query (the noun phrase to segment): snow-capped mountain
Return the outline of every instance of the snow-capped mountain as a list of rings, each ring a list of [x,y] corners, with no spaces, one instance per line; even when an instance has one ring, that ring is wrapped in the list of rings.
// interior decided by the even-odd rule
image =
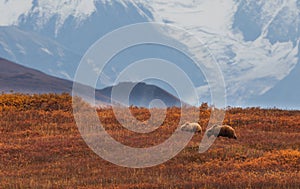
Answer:
[[[87,49],[97,40],[105,34],[117,28],[128,24],[147,21],[151,18],[139,9],[135,3],[119,1],[111,1],[101,0],[97,1],[89,0],[69,1],[69,0],[53,2],[44,0],[34,1],[24,1],[20,5],[16,5],[14,0],[10,1],[0,2],[0,10],[4,10],[0,14],[5,16],[12,17],[10,24],[3,20],[0,29],[0,57],[16,62],[23,65],[38,69],[48,74],[67,79],[73,79],[74,75],[81,58]],[[16,10],[11,7],[20,7],[21,5],[25,8]],[[6,10],[15,11],[14,13],[7,13]]]
[[[299,87],[300,79],[299,81],[300,71],[300,64],[297,64],[293,70],[289,73],[289,75],[277,83],[275,86],[265,93],[259,96],[255,96],[250,99],[249,101],[249,105],[254,106],[270,107],[274,107],[274,106],[286,109],[299,109],[300,105],[300,99],[299,101],[300,93]]]
[[[204,1],[190,0],[184,1],[176,0],[164,2],[157,0],[149,0],[147,1],[154,11],[155,19],[161,19],[180,26],[191,32],[201,40],[211,51],[217,60],[224,74],[228,96],[236,98],[229,99],[229,103],[239,102],[238,104],[244,102],[250,96],[263,94],[275,85],[279,81],[289,74],[298,62],[298,50],[300,33],[299,32],[300,27],[299,2],[290,0],[284,1],[280,0],[270,1],[240,1],[232,0],[224,1],[220,0],[210,1]]]
[[[0,4],[0,30],[0,56],[28,66],[36,68],[53,75],[65,78],[72,78],[81,57],[90,46],[98,39],[107,33],[119,27],[140,22],[157,21],[175,25],[183,28],[200,39],[215,57],[223,73],[227,89],[228,101],[229,105],[247,105],[247,100],[264,94],[271,89],[279,82],[289,75],[299,62],[300,12],[300,2],[296,0],[253,1],[247,0],[187,0],[183,1],[177,0],[164,1],[156,0],[64,0],[60,1],[38,0],[25,0],[21,2],[14,0],[3,0]],[[200,79],[191,66],[185,69],[191,72],[192,78],[201,92],[208,92],[209,88],[205,86],[205,82],[196,82]],[[134,58],[124,55],[122,61],[127,62],[150,56],[147,48],[136,51],[140,54]],[[161,55],[158,51],[155,55],[159,58],[164,58],[175,61],[181,58],[170,51]],[[107,73],[113,79],[126,63],[119,67],[115,67]],[[299,86],[292,83],[291,87],[295,90],[300,90]],[[169,34],[169,37],[179,41],[183,40]],[[276,106],[276,102],[271,102],[272,106]],[[283,96],[279,98],[289,98]]]
[[[37,34],[33,32],[21,30],[14,26],[7,27],[5,26],[0,27],[0,53],[2,57],[29,67],[45,71],[49,74],[59,76],[63,78],[71,79],[74,75],[70,74],[75,72],[77,67],[75,63],[80,61],[81,56],[75,53],[71,50],[51,39]]]
[[[46,0],[40,0],[38,1],[33,1],[32,7],[28,13],[20,15],[18,22],[18,26],[23,30],[31,31],[33,30],[44,36],[51,38],[57,41],[61,44],[80,54],[84,53],[94,42],[107,33],[122,26],[130,24],[152,20],[151,13],[147,14],[141,9],[143,9],[142,5],[137,5],[136,3],[128,1],[92,0],[66,0],[53,2]]]

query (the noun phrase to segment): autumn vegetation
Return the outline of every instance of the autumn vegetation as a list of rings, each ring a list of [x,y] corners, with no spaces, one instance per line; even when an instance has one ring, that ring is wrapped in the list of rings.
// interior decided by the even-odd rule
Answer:
[[[160,165],[148,168],[138,169],[120,167],[104,160],[95,154],[83,141],[74,120],[72,108],[72,98],[67,94],[45,94],[37,95],[15,94],[1,94],[0,102],[0,188],[300,188],[300,111],[290,110],[251,108],[239,108],[227,107],[224,123],[232,126],[236,132],[238,140],[219,137],[207,152],[200,154],[197,149],[205,131],[211,112],[211,108],[205,104],[198,108],[187,108],[188,116],[198,112],[199,122],[204,132],[194,136],[188,146],[172,159]],[[178,125],[181,114],[180,108],[167,108],[167,115],[160,128],[148,134],[135,133],[127,130],[120,125],[109,106],[96,109],[100,119],[109,134],[121,143],[135,147],[147,147],[156,145],[167,139],[174,131]],[[130,111],[135,117],[142,122],[150,118],[149,109],[131,106]],[[160,109],[155,110],[160,116]]]

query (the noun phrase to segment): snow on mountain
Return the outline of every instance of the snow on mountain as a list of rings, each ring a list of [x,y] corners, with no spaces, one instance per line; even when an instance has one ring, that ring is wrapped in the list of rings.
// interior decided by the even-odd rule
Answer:
[[[253,1],[249,0],[187,0],[183,1],[179,0],[162,1],[158,0],[63,0],[59,1],[39,0],[25,0],[21,3],[16,0],[1,0],[0,5],[0,26],[6,26],[6,29],[0,28],[0,55],[16,62],[34,67],[51,74],[62,77],[72,77],[77,66],[80,58],[73,58],[82,56],[89,47],[98,39],[107,33],[119,27],[135,23],[151,21],[158,21],[182,27],[202,41],[215,57],[223,72],[227,88],[229,104],[234,105],[239,105],[246,102],[248,98],[262,95],[271,89],[280,81],[289,75],[299,62],[300,12],[300,3],[296,0]],[[157,53],[160,58],[168,58],[172,60],[181,59],[172,53],[161,54]],[[122,61],[127,62],[145,57],[139,55],[134,58],[124,55]],[[199,81],[198,86],[199,91],[208,93],[209,88]],[[137,52],[146,56],[149,49],[143,48]],[[119,70],[124,64],[112,69]],[[118,74],[111,70],[110,75]],[[174,36],[168,35],[177,40],[178,36]],[[193,73],[194,80],[199,80]],[[14,32],[5,32],[9,29]],[[15,35],[20,35],[23,40]],[[194,69],[188,67],[189,71]]]
[[[32,4],[31,10],[23,14],[22,15],[26,23],[29,18],[30,20],[34,19],[33,27],[38,30],[41,30],[54,18],[55,23],[54,30],[55,35],[58,35],[59,31],[61,30],[63,26],[68,20],[71,17],[75,19],[77,24],[79,25],[83,22],[88,19],[96,12],[101,12],[109,14],[108,10],[102,10],[98,9],[103,7],[110,8],[118,8],[114,6],[120,6],[119,12],[122,8],[125,9],[129,9],[131,5],[131,7],[135,7],[140,14],[145,14],[139,10],[135,3],[121,0],[120,1],[102,0],[72,0],[52,1],[49,4],[49,0],[34,0]]]
[[[92,13],[96,11],[96,8],[93,0],[77,1],[79,0],[73,1],[53,1],[50,3],[46,0],[38,0],[40,1],[35,1],[31,10],[29,14],[30,15],[34,15],[39,19],[35,27],[38,29],[43,28],[47,23],[53,16],[54,15],[58,15],[55,25],[55,33],[57,33],[63,25],[69,16],[73,16],[80,21],[83,21],[89,17]]]
[[[19,63],[28,67],[38,69],[46,72],[52,75],[57,76],[63,78],[72,79],[74,75],[70,74],[75,72],[77,67],[75,63],[80,61],[81,56],[80,56],[67,48],[61,45],[55,41],[45,37],[43,37],[32,32],[20,30],[19,28],[13,26],[9,27],[3,27],[3,25],[0,29],[0,51],[1,57]]]
[[[14,24],[17,25],[21,15],[35,14],[40,20],[36,24],[37,27],[43,27],[54,15],[58,15],[59,18],[56,22],[56,31],[58,31],[60,26],[62,26],[67,18],[70,16],[74,16],[79,20],[84,20],[88,18],[92,13],[96,11],[95,3],[94,0],[64,0],[60,1],[38,0],[25,0],[21,1],[15,0],[1,0],[0,3],[1,18],[0,23],[1,26],[5,26]],[[111,2],[108,0],[101,0],[101,3],[105,4]]]
[[[18,24],[18,20],[20,15],[22,14],[26,14],[31,9],[32,5],[32,1],[30,0],[21,0],[23,1],[13,0],[8,1],[6,0],[0,0],[0,14],[1,12],[0,21],[0,26],[3,26],[14,25]]]
[[[185,1],[175,0],[163,2],[158,0],[147,0],[147,4],[152,8],[155,19],[181,26],[199,38],[210,50],[217,60],[223,72],[227,86],[229,99],[230,103],[240,103],[244,101],[249,97],[253,95],[261,95],[290,73],[298,62],[299,28],[300,19],[299,14],[299,4],[296,0],[260,1],[240,1],[232,0],[224,1],[220,0],[210,1],[205,1],[187,0]]]
[[[57,41],[61,44],[82,55],[94,42],[107,33],[122,26],[135,23],[148,21],[152,19],[151,13],[143,10],[143,6],[132,1],[106,0],[67,0],[51,2],[47,0],[37,0],[33,2],[32,7],[30,11],[20,15],[18,23],[18,27],[23,30],[29,31],[33,30],[39,34]]]
[[[300,109],[300,103],[299,99],[300,93],[299,77],[300,73],[300,64],[297,64],[295,68],[293,69],[289,75],[280,81],[272,88],[265,93],[259,96],[255,96],[249,99],[249,106],[253,106],[272,107],[270,108],[276,107],[286,109]]]
[[[14,18],[10,23],[0,21],[0,25],[5,25],[0,28],[0,57],[34,68],[38,69],[48,74],[68,79],[72,79],[82,56],[89,47],[104,34],[124,25],[140,22],[148,21],[148,15],[137,8],[137,4],[125,1],[93,0],[68,0],[51,2],[44,0],[33,0],[29,10],[27,4],[18,12],[15,10],[14,15],[17,15],[18,21]],[[0,10],[7,9],[15,5],[14,0],[0,3]],[[20,4],[21,8],[24,5]]]

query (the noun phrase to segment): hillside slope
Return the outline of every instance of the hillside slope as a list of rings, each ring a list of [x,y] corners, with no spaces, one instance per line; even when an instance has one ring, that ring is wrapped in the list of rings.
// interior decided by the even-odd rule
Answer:
[[[22,66],[4,59],[0,58],[0,92],[10,92],[31,93],[72,93],[73,82],[68,80],[57,78],[36,70]],[[155,99],[160,99],[168,106],[180,106],[180,100],[167,92],[160,88],[154,85],[149,85],[145,83],[120,83],[120,84],[95,91],[96,100],[106,104],[110,104],[112,102],[111,97],[111,92],[113,87],[121,90],[132,85],[133,89],[130,94],[129,101],[130,105],[143,106],[148,107],[150,102]],[[83,90],[92,92],[94,89],[91,87],[83,86]]]

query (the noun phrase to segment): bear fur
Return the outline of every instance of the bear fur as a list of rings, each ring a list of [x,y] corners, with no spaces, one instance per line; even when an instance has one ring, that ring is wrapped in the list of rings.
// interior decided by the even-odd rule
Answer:
[[[193,132],[200,133],[202,132],[202,128],[201,127],[198,123],[192,122],[186,122],[186,123],[182,125],[180,129],[182,130],[180,131]]]
[[[212,134],[213,135],[216,137],[220,137],[220,136],[234,139],[238,139],[237,138],[235,131],[231,126],[227,125],[214,125],[214,126],[207,130],[207,135],[209,138]],[[218,132],[219,130],[219,134]]]

